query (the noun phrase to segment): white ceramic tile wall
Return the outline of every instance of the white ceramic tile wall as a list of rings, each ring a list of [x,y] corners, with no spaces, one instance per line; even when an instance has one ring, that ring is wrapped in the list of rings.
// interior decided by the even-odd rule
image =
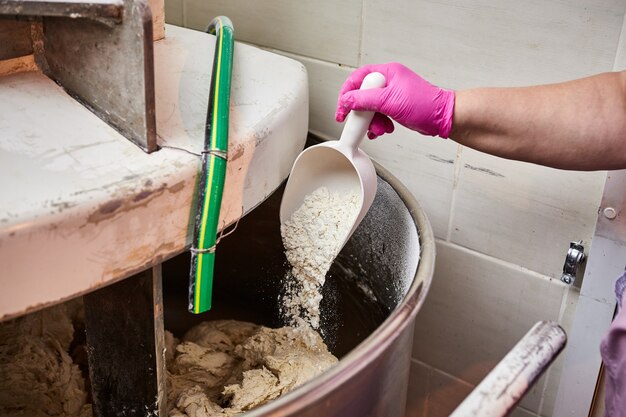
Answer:
[[[558,388],[565,355],[561,354],[555,361],[548,371],[546,381],[546,385],[544,393],[542,406],[540,410],[540,414],[545,417],[552,417],[555,403],[557,396]],[[573,321],[577,303],[580,294],[580,290],[574,286],[566,288],[558,323],[565,329],[570,329]]]
[[[292,58],[297,59],[304,64],[307,70],[309,82],[309,101],[310,105],[309,120],[309,131],[317,135],[326,139],[336,139],[341,135],[342,125],[336,122],[334,117],[334,113],[337,101],[337,94],[342,84],[350,73],[352,69],[337,64],[310,58],[303,57],[291,54],[286,54]]]
[[[613,70],[617,71],[622,70],[626,70],[626,14],[625,14],[619,43],[618,44],[617,52],[616,56],[615,63]]]
[[[406,412],[405,417],[448,417],[471,391],[476,387],[444,373],[432,367],[414,359],[411,364],[411,371],[409,383]],[[519,406],[510,413],[508,417],[534,417],[539,416]]]
[[[398,60],[406,63],[435,82],[454,88],[501,85],[506,86],[554,82],[612,69],[616,47],[626,6],[626,2],[618,0],[578,0],[565,2],[558,0],[482,0],[469,2],[462,0],[439,1],[413,0],[365,0],[363,43],[363,63]]]
[[[439,241],[437,263],[432,291],[418,317],[407,416],[445,416],[538,319],[557,319],[567,330],[577,301],[577,289],[567,289],[553,277],[558,277],[570,239],[590,239],[605,174],[564,172],[487,156],[444,140],[423,137],[400,127],[393,135],[363,144],[366,151],[404,182],[425,208]],[[202,29],[214,15],[226,14],[235,22],[237,39],[277,51],[303,62],[309,74],[310,96],[310,131],[326,139],[337,138],[342,128],[333,119],[338,88],[354,66],[372,62],[399,61],[407,64],[436,84],[455,89],[479,86],[509,86],[554,82],[626,67],[626,0],[475,0],[471,2],[459,0],[361,0],[312,2],[221,0],[166,0],[168,22],[179,24],[182,15],[185,26]],[[563,360],[558,360],[513,413],[514,417],[551,416]]]
[[[184,25],[183,12],[183,0],[166,0],[165,3],[165,8],[166,22],[173,25],[182,26]]]
[[[371,141],[366,140],[362,147],[370,155],[389,170],[408,187],[427,213],[436,237],[445,239],[448,233],[450,208],[452,204],[455,174],[455,161],[459,147],[455,142],[421,136],[401,126],[397,126],[394,134]]]
[[[535,417],[538,415],[520,407],[518,407],[510,413],[508,417]]]
[[[563,285],[551,282],[540,275],[490,257],[477,255],[473,252],[439,240],[437,244],[436,277],[424,305],[417,318],[413,356],[444,372],[474,385],[478,383],[505,355],[538,320],[558,320],[561,308],[561,300],[565,289]],[[521,405],[535,412],[539,411],[545,379],[541,379],[524,399]]]
[[[562,272],[564,257],[571,241],[582,240],[588,248],[594,230],[598,206],[606,177],[606,172],[578,172],[558,170],[527,163],[507,160],[485,154],[466,148],[459,162],[461,167],[451,229],[452,242],[501,259],[518,264],[548,276],[558,278]]]
[[[361,0],[318,0],[314,2],[295,2],[291,0],[185,0],[185,26],[203,30],[211,19],[218,15],[226,15],[234,22],[236,39],[293,53],[337,63],[354,66],[358,64],[361,27]]]
[[[413,360],[411,364],[411,371],[407,399],[406,417],[447,417],[462,401],[472,390],[474,387],[466,382],[459,380],[447,375],[428,365],[418,361]]]

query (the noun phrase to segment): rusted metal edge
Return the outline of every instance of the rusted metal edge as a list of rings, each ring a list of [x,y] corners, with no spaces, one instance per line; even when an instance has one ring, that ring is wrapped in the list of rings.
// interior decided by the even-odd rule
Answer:
[[[143,37],[144,51],[144,61],[145,103],[146,133],[144,150],[151,152],[157,150],[156,113],[155,68],[154,62],[153,17],[151,9],[148,3],[145,0],[138,3],[142,10],[144,33]]]
[[[61,1],[49,0],[0,0],[0,15],[27,16],[50,16],[76,18],[103,19],[108,19],[118,22],[122,21],[124,14],[124,4],[122,0],[97,0],[87,1],[65,0]]]

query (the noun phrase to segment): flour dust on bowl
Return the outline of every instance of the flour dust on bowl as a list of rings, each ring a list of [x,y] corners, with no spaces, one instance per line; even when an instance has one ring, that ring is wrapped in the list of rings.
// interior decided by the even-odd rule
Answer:
[[[435,248],[431,227],[422,209],[405,187],[385,169],[377,165],[377,192],[370,210],[334,262],[322,290],[320,333],[332,353],[340,359],[338,363],[322,374],[281,397],[245,413],[246,417],[276,416],[349,417],[377,416],[384,417],[401,417],[404,412],[415,317],[427,294],[434,268]],[[184,278],[189,256],[182,255],[164,263],[163,271],[165,327],[179,337],[200,321],[230,319],[246,321],[274,328],[283,326],[279,304],[284,290],[283,281],[290,267],[285,257],[279,227],[279,210],[283,189],[281,188],[242,220],[234,233],[221,241],[217,248],[213,310],[198,317],[187,313]]]

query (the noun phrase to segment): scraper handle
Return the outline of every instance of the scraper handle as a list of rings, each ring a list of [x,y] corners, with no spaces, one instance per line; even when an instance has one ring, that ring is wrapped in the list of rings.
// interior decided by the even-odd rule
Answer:
[[[353,111],[348,114],[340,140],[340,145],[351,149],[356,150],[360,145],[367,132],[375,112],[371,111]],[[372,72],[365,77],[360,88],[360,90],[385,87],[386,83],[385,77],[380,72]]]

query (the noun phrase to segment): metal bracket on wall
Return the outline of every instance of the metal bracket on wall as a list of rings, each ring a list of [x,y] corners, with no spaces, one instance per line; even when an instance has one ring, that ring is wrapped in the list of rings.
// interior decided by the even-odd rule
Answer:
[[[561,276],[561,281],[568,285],[572,285],[576,279],[578,273],[578,269],[580,265],[584,263],[586,259],[584,252],[584,246],[582,245],[582,241],[577,241],[570,242],[570,246],[567,252],[563,268],[563,272]]]
[[[585,272],[568,334],[569,346],[565,354],[553,416],[585,417],[589,415],[597,392],[598,376],[600,372],[601,362],[599,345],[609,326],[614,314],[616,301],[614,290],[615,280],[624,273],[626,262],[626,196],[626,170],[608,171],[603,195],[598,212],[597,224],[589,252]]]
[[[36,62],[43,72],[62,86],[66,91],[127,138],[148,152],[157,150],[156,131],[152,13],[146,0],[0,0],[0,34],[8,32],[5,27],[25,19],[32,21],[30,35]],[[0,56],[11,53],[11,45],[0,45]],[[15,38],[18,43],[24,40]]]

